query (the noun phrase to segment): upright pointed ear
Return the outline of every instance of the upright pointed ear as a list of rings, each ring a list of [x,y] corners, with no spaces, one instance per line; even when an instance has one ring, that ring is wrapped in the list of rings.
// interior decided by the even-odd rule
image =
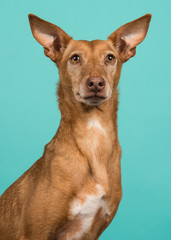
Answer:
[[[122,26],[114,32],[107,38],[113,41],[112,42],[118,51],[122,62],[126,62],[129,58],[134,56],[136,52],[136,46],[141,43],[144,39],[147,33],[149,25],[151,18],[151,14],[147,14],[134,21],[128,23]]]
[[[44,51],[45,55],[55,62],[60,55],[64,50],[71,39],[71,37],[66,34],[62,29],[57,26],[53,24],[43,20],[36,16],[32,14],[29,14],[29,20],[31,28],[32,33],[35,39],[44,47]]]

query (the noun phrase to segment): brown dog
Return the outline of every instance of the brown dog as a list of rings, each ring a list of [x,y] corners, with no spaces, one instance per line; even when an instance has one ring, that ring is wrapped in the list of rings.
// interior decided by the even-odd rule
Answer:
[[[61,112],[61,122],[56,135],[46,146],[43,156],[12,185],[8,188],[0,198],[0,240],[97,240],[101,234],[110,223],[115,215],[118,208],[122,193],[120,164],[121,150],[118,139],[117,127],[118,85],[122,64],[135,54],[136,46],[143,41],[146,35],[151,17],[150,13],[121,27],[109,36],[106,41],[97,40],[91,41],[75,41],[60,28],[35,16],[30,13],[29,17],[32,33],[36,40],[44,47],[45,55],[55,62],[59,69],[60,81],[58,89],[59,105]]]

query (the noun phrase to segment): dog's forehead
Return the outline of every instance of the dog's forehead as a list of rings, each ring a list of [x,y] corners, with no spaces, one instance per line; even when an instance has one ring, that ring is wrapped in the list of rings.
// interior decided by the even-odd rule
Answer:
[[[107,40],[94,40],[90,41],[84,40],[71,40],[70,43],[69,43],[65,53],[66,56],[71,54],[74,53],[80,52],[81,53],[88,56],[88,55],[92,55],[99,54],[99,55],[107,51],[111,51],[114,52],[116,51],[111,41]]]

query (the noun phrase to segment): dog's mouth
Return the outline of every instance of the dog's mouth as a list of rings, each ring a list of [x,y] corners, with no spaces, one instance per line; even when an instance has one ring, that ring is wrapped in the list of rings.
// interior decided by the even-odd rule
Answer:
[[[102,91],[104,92],[88,92],[81,94],[83,93],[77,92],[76,92],[75,96],[76,100],[83,103],[87,105],[96,106],[101,104],[109,99],[111,94],[110,95],[110,90],[108,95],[106,92],[107,91]]]
[[[105,101],[106,97],[102,95],[97,94],[93,94],[93,95],[86,96],[84,97],[85,103],[87,103],[89,105],[99,105],[101,103]]]

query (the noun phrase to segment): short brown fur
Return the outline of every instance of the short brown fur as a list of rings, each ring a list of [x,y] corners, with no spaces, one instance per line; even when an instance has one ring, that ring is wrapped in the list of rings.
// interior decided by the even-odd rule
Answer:
[[[150,13],[144,16],[123,26],[110,35],[106,41],[96,40],[90,42],[81,40],[77,42],[70,37],[60,28],[39,18],[34,15],[30,14],[29,18],[32,32],[37,41],[44,47],[45,55],[55,62],[59,69],[60,81],[58,89],[59,106],[61,113],[61,122],[58,130],[51,142],[46,145],[43,155],[37,162],[14,183],[8,188],[0,198],[0,239],[5,240],[74,240],[97,240],[101,234],[111,222],[117,211],[122,194],[120,161],[121,155],[121,148],[118,140],[117,121],[118,93],[117,88],[121,72],[122,64],[135,54],[135,48],[145,38],[151,17]],[[100,185],[104,192],[101,201],[105,202],[108,213],[104,213],[102,207],[99,207],[93,216],[91,224],[86,231],[83,225],[85,216],[80,214],[73,215],[72,208],[74,202],[79,200],[80,206],[84,206],[88,196],[98,196],[97,185]]]

